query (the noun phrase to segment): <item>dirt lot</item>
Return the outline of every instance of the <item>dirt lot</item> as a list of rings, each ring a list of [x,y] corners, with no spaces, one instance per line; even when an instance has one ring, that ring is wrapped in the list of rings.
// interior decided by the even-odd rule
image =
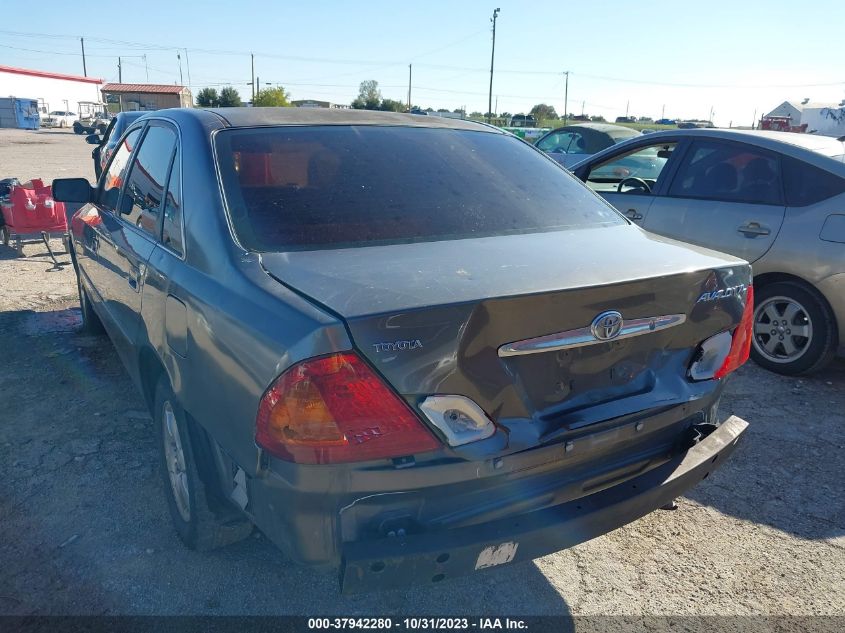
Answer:
[[[73,272],[69,265],[55,270],[42,244],[30,243],[22,259],[0,245],[0,395],[0,567],[0,614],[306,614],[568,614],[845,615],[845,492],[842,485],[845,442],[845,364],[841,361],[824,373],[800,380],[776,376],[749,364],[730,383],[721,411],[746,418],[752,426],[731,462],[693,490],[676,511],[659,511],[604,537],[536,561],[419,589],[349,597],[339,597],[334,574],[294,567],[256,531],[249,540],[211,554],[185,550],[171,529],[155,465],[156,456],[149,417],[108,341],[75,333],[79,318]],[[73,134],[0,130],[0,177],[91,176],[90,146]]]

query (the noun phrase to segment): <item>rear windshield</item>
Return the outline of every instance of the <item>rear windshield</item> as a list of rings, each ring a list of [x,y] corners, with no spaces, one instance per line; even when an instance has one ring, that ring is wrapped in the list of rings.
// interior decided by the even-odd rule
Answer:
[[[504,134],[480,131],[403,127],[353,126],[286,127],[225,129],[216,135],[216,148],[226,200],[236,234],[245,249],[260,251],[308,250],[422,241],[431,241],[557,230],[624,223],[623,219],[572,176],[520,140]]]

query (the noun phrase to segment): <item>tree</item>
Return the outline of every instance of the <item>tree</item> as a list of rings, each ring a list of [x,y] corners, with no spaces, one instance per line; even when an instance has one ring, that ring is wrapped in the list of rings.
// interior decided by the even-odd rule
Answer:
[[[234,87],[228,86],[221,89],[218,102],[219,107],[239,107],[243,105],[242,101],[238,92]]]
[[[442,113],[447,113],[451,112],[447,109],[445,108],[439,108],[437,111],[437,112]]]
[[[499,117],[506,119],[510,119],[513,115],[513,114],[508,112],[504,112],[500,114]]]
[[[219,103],[219,97],[216,89],[207,87],[197,92],[196,101],[198,107],[218,107]]]
[[[382,100],[382,101],[379,107],[380,110],[394,112],[405,112],[407,108],[405,103],[392,99],[386,98]]]
[[[378,88],[378,82],[375,80],[365,80],[360,83],[359,88],[359,95],[351,104],[353,108],[358,109],[379,110],[382,100],[381,92]]]
[[[481,119],[483,118],[483,114],[478,111],[474,111],[470,113],[469,118],[474,119]]]
[[[606,119],[601,115],[590,116],[590,120],[594,122],[606,122]]]
[[[255,107],[288,107],[291,105],[289,100],[290,96],[282,86],[257,91],[253,104]]]
[[[460,114],[464,115],[465,113],[465,111],[461,108],[457,108],[452,111],[452,112],[456,114]]]
[[[559,119],[554,107],[543,103],[535,105],[529,113],[534,116],[535,120],[554,120]]]

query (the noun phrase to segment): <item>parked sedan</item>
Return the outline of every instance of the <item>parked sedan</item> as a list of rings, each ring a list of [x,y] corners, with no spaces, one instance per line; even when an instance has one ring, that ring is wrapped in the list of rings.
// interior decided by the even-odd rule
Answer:
[[[297,562],[338,566],[345,591],[433,582],[539,556],[593,538],[666,504],[723,464],[748,425],[737,417],[716,417],[725,379],[746,360],[751,336],[751,268],[740,259],[647,234],[530,146],[497,128],[460,120],[379,112],[285,108],[173,109],[151,113],[129,125],[96,188],[83,179],[54,180],[56,198],[85,203],[72,220],[72,248],[85,330],[105,328],[154,416],[168,506],[178,535],[190,547],[207,550],[247,536],[253,523]]]
[[[68,111],[52,111],[45,117],[41,117],[41,126],[49,128],[64,128],[71,127],[78,120],[78,116],[76,113]]]
[[[610,124],[587,123],[569,125],[550,131],[536,141],[535,146],[566,167],[569,167],[589,156],[630,138],[641,136],[639,132],[630,128]]]
[[[834,138],[776,132],[721,130],[663,131],[600,153],[573,167],[574,173],[626,215],[651,232],[731,253],[753,263],[756,305],[752,355],[759,364],[778,373],[799,374],[821,369],[845,343],[845,145]]]
[[[142,111],[135,111],[133,112],[125,112],[119,113],[112,118],[104,132],[102,137],[96,134],[89,135],[86,139],[88,143],[98,145],[92,151],[92,158],[94,162],[94,168],[96,176],[99,179],[105,166],[127,127],[146,113]]]

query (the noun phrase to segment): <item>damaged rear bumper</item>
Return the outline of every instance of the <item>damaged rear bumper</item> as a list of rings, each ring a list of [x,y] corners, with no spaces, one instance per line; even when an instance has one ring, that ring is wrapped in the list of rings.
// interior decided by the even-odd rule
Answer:
[[[582,543],[629,523],[668,503],[705,478],[731,454],[749,424],[733,415],[699,443],[662,466],[618,485],[576,500],[541,510],[481,524],[421,534],[345,543],[342,551],[341,584],[344,594],[377,589],[393,589],[411,585],[435,582],[507,563],[529,560]]]

